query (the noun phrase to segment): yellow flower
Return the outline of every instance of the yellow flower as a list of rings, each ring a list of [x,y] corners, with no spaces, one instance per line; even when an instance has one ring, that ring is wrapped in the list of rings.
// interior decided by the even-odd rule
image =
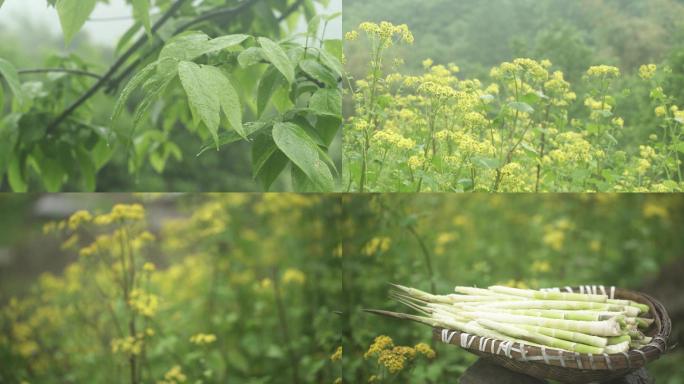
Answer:
[[[270,289],[272,286],[272,280],[268,278],[265,278],[260,281],[260,288],[263,290]]]
[[[378,253],[384,253],[388,251],[391,245],[391,239],[388,237],[374,237],[365,245],[362,252],[369,257]]]
[[[436,355],[435,351],[427,344],[425,343],[420,343],[415,346],[415,350],[429,359],[433,359]]]
[[[662,117],[667,115],[667,110],[665,106],[659,106],[655,108],[655,113],[657,117]]]
[[[186,382],[187,378],[185,374],[183,374],[181,367],[178,365],[174,365],[170,370],[165,373],[164,377],[167,383],[181,383]]]
[[[402,354],[398,353],[393,350],[384,350],[380,352],[378,359],[378,363],[382,365],[392,374],[398,373],[405,368],[406,357]]]
[[[153,317],[156,313],[158,309],[159,301],[158,297],[154,294],[150,294],[138,289],[134,289],[130,294],[129,305],[136,311],[144,316],[149,317]]]
[[[148,272],[154,272],[156,269],[155,263],[147,262],[143,264],[143,271]]]
[[[616,78],[620,76],[620,71],[617,67],[604,65],[600,65],[598,66],[593,66],[588,69],[587,75],[591,77],[597,77]]]
[[[143,341],[137,338],[130,336],[126,336],[128,337],[113,339],[111,342],[111,349],[113,353],[122,353],[132,355],[139,355],[142,351]]]
[[[543,238],[543,243],[549,246],[556,251],[560,251],[563,247],[565,239],[565,235],[564,231],[555,228],[547,230]]]
[[[381,335],[376,337],[374,341],[371,345],[368,350],[364,355],[364,358],[367,359],[372,356],[379,353],[384,350],[391,348],[394,346],[393,340],[389,336]]]
[[[536,260],[538,261],[534,261],[531,267],[532,271],[535,272],[544,273],[550,271],[551,267],[550,263],[547,261],[542,261]]]
[[[194,335],[190,337],[190,342],[197,345],[205,345],[210,344],[215,342],[217,338],[214,334],[206,334],[200,333]]]
[[[432,59],[428,58],[429,59],[425,59],[422,63],[422,66],[426,69],[428,69],[433,66],[434,63]]]
[[[645,203],[642,209],[643,216],[647,218],[651,218],[656,217],[664,219],[669,219],[669,213],[666,207],[650,201]]]
[[[343,350],[342,346],[339,346],[334,353],[330,356],[330,360],[334,362],[342,360]]]
[[[345,34],[345,40],[350,41],[354,41],[358,39],[358,35],[359,36],[357,31],[350,31]]]
[[[657,65],[653,64],[650,64],[646,65],[642,65],[639,70],[639,76],[644,80],[648,80],[652,79],[657,69]]]
[[[414,155],[409,158],[407,163],[409,167],[413,170],[417,170],[419,168],[424,165],[424,159],[423,157]]]
[[[282,280],[284,284],[290,284],[290,283],[303,285],[306,280],[305,274],[300,270],[292,268],[287,268],[283,274]]]
[[[92,219],[92,215],[87,211],[83,210],[79,210],[70,216],[68,220],[68,225],[69,229],[74,230],[78,229],[81,224],[90,222]]]

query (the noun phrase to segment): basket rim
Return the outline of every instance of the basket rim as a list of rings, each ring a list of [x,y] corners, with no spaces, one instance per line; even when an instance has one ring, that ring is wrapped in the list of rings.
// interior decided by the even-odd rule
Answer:
[[[655,320],[653,325],[647,330],[647,334],[653,338],[648,345],[622,353],[594,355],[565,351],[482,337],[454,330],[437,327],[433,328],[434,339],[443,343],[456,345],[465,350],[485,358],[492,358],[512,360],[520,364],[528,363],[568,369],[588,371],[610,371],[625,370],[630,372],[636,370],[657,359],[668,351],[668,342],[671,332],[671,321],[666,309],[659,301],[648,294],[612,286],[608,287],[600,285],[554,288],[550,288],[546,290],[563,290],[569,292],[592,293],[604,293],[611,298],[632,300],[650,306],[651,314]]]

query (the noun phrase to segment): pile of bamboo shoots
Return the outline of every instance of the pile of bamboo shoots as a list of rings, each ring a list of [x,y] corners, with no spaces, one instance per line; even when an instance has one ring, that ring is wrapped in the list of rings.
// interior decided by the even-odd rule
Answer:
[[[605,295],[531,290],[494,286],[488,288],[456,287],[455,294],[435,295],[416,289],[393,284],[396,289],[391,292],[392,298],[419,312],[421,316],[380,311],[371,312],[417,321],[431,326],[454,330],[482,337],[580,353],[609,354],[625,352],[631,349],[638,349],[652,341],[643,332],[655,321],[649,317],[649,306],[629,300],[611,299]]]

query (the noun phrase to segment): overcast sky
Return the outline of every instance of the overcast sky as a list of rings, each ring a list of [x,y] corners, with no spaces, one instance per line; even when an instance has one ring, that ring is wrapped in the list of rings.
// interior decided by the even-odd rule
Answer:
[[[0,9],[0,24],[14,30],[20,29],[22,25],[27,22],[34,25],[44,25],[55,34],[61,34],[61,30],[58,17],[54,8],[48,7],[46,0],[5,0],[5,4]],[[91,40],[97,43],[114,47],[120,36],[132,25],[132,20],[117,20],[115,21],[90,21],[85,24],[84,31],[89,34]],[[126,4],[125,0],[111,0],[109,4],[99,3],[91,16],[92,19],[127,16],[131,14],[130,6]],[[332,37],[341,38],[341,18],[337,18],[329,27],[328,35]],[[322,13],[332,13],[342,11],[342,0],[332,0],[330,6]]]

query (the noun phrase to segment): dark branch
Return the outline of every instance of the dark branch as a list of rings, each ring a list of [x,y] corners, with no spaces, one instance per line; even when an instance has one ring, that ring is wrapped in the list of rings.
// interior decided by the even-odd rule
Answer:
[[[210,20],[217,17],[230,15],[234,17],[255,3],[260,0],[248,0],[237,6],[213,10],[205,13],[192,20],[191,20],[177,28],[172,35],[176,35],[202,22]],[[136,68],[153,54],[162,46],[163,42],[160,40],[156,40],[152,48],[143,53],[143,54],[127,66],[118,76],[110,81],[105,91],[107,93],[111,93],[115,91],[121,82],[131,74]]]
[[[99,80],[97,83],[92,86],[89,90],[73,103],[48,126],[46,132],[49,134],[85,102],[97,93],[99,89],[103,87],[123,64],[138,50],[147,42],[147,34],[144,34],[121,56]],[[177,0],[153,26],[151,31],[155,32],[165,24],[180,8],[186,0]]]
[[[65,73],[84,76],[92,77],[101,80],[102,76],[98,74],[83,70],[72,69],[64,68],[36,68],[34,69],[20,69],[16,72],[21,75],[29,74],[48,73]]]
[[[154,53],[160,47],[161,43],[157,41],[154,47],[143,54],[122,71],[120,75],[111,80],[105,92],[110,93],[114,92],[118,87],[120,83],[132,73],[137,67]],[[175,34],[179,33],[197,24],[202,21],[206,21],[212,18],[227,14],[237,15],[242,9],[235,9],[246,4],[241,5],[241,6],[223,9],[209,12],[197,18],[202,20],[201,21],[193,20],[180,27]],[[303,5],[304,0],[298,0],[277,18],[279,23],[283,21]]]

